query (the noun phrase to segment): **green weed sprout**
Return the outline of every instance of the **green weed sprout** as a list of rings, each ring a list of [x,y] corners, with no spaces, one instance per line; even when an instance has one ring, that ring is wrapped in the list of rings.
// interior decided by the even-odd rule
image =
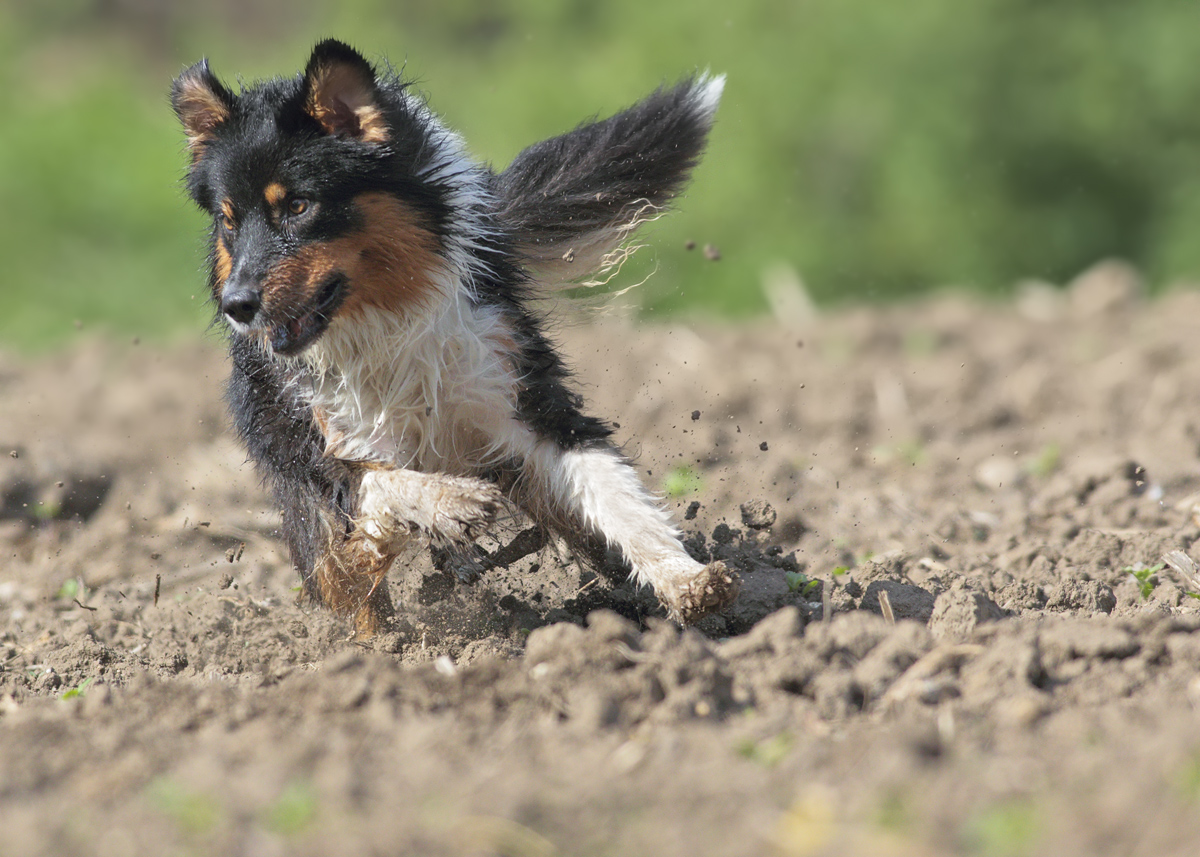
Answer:
[[[61,503],[53,501],[40,502],[33,506],[31,513],[35,520],[42,521],[47,521],[55,519],[59,517],[62,510]]]
[[[292,783],[286,787],[276,800],[265,812],[265,823],[270,830],[285,836],[297,835],[310,826],[316,814],[317,802],[311,790],[302,783]]]
[[[1061,449],[1057,443],[1051,442],[1046,444],[1026,466],[1026,472],[1035,477],[1044,477],[1049,475],[1057,469],[1061,460]]]
[[[806,597],[812,594],[820,585],[820,580],[809,579],[804,573],[798,572],[785,572],[785,579],[790,593],[794,593],[799,592]]]
[[[743,757],[764,767],[774,767],[786,756],[793,744],[793,737],[785,731],[759,742],[749,738],[740,742],[736,748],[737,753]]]
[[[85,696],[88,687],[94,682],[94,677],[89,677],[77,686],[66,691],[59,697],[63,700],[67,700]]]
[[[896,450],[897,456],[903,461],[913,467],[921,463],[926,455],[922,443],[916,439],[911,439],[897,445]]]
[[[187,790],[178,783],[166,777],[160,777],[149,785],[148,797],[156,808],[174,821],[181,831],[186,835],[195,837],[207,834],[216,827],[220,819],[221,812],[215,800],[208,795]]]
[[[663,481],[663,491],[670,499],[678,499],[700,491],[702,487],[702,478],[693,467],[686,465],[678,465],[669,471]]]
[[[1159,563],[1153,566],[1142,568],[1126,567],[1123,571],[1133,577],[1137,583],[1142,600],[1148,600],[1157,584],[1156,574],[1165,567],[1165,563]]]
[[[55,598],[69,601],[74,600],[86,602],[88,594],[88,589],[81,579],[76,577],[65,580],[60,587],[56,594]]]
[[[994,806],[977,815],[968,823],[966,832],[974,853],[987,857],[1011,857],[1031,853],[1041,836],[1043,826],[1038,807],[1033,803],[1023,800],[1016,800]]]

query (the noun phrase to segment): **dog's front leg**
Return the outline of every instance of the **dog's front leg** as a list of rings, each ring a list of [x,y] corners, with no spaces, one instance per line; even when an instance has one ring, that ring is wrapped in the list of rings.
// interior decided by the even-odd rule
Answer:
[[[631,567],[636,582],[650,585],[673,619],[687,625],[732,603],[741,585],[736,574],[721,562],[700,564],[686,552],[668,513],[644,488],[630,463],[612,447],[602,443],[566,450],[548,440],[541,440],[526,460],[528,484],[537,486],[536,496],[526,498],[550,520],[579,522],[584,528],[620,550]]]
[[[362,476],[359,492],[359,513],[356,523],[358,529],[380,555],[395,554],[412,534],[418,532],[425,534],[436,544],[464,544],[479,536],[495,519],[502,506],[503,496],[496,485],[479,479],[400,469],[371,469]]]

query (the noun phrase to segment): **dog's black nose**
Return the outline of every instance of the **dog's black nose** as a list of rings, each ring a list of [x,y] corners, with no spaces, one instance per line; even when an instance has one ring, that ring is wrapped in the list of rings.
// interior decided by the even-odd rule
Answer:
[[[232,320],[242,324],[249,324],[255,317],[261,305],[261,295],[257,289],[238,289],[237,290],[227,291],[222,294],[221,305],[222,312]]]

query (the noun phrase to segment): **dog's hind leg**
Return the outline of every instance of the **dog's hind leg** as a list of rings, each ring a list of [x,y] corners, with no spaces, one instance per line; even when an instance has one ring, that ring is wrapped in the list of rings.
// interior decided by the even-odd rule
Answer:
[[[722,561],[704,565],[692,559],[685,550],[666,510],[644,488],[631,465],[610,445],[599,443],[567,450],[547,440],[541,440],[526,460],[525,502],[536,516],[578,521],[587,530],[619,550],[631,568],[636,583],[650,585],[672,618],[687,625],[732,603],[739,591],[739,579]]]
[[[318,560],[313,573],[321,602],[337,614],[352,619],[357,637],[370,637],[386,629],[395,614],[385,576],[396,554],[379,554],[371,543],[356,533],[334,545]]]
[[[437,570],[453,574],[457,582],[470,584],[477,581],[490,566],[487,553],[477,545],[458,545],[432,544],[431,549],[431,558],[434,566]]]

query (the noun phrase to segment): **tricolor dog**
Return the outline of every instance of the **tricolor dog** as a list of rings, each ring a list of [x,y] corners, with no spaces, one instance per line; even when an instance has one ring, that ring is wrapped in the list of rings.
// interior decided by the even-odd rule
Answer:
[[[528,147],[500,174],[468,158],[463,143],[407,84],[338,41],[317,44],[303,74],[230,90],[200,61],[173,82],[172,104],[186,132],[191,158],[187,184],[192,199],[210,216],[210,288],[218,315],[228,329],[232,369],[226,392],[237,431],[281,507],[284,535],[307,594],[352,621],[361,636],[380,632],[394,614],[385,575],[408,539],[427,538],[441,561],[462,572],[480,567],[472,542],[505,510],[519,509],[540,532],[561,536],[584,556],[618,550],[636,583],[650,585],[672,618],[689,623],[733,601],[738,578],[719,561],[705,566],[689,557],[669,516],[612,443],[610,424],[588,413],[530,301],[556,287],[612,266],[637,225],[663,210],[698,162],[721,95],[723,78],[700,76],[661,90],[617,115]]]

